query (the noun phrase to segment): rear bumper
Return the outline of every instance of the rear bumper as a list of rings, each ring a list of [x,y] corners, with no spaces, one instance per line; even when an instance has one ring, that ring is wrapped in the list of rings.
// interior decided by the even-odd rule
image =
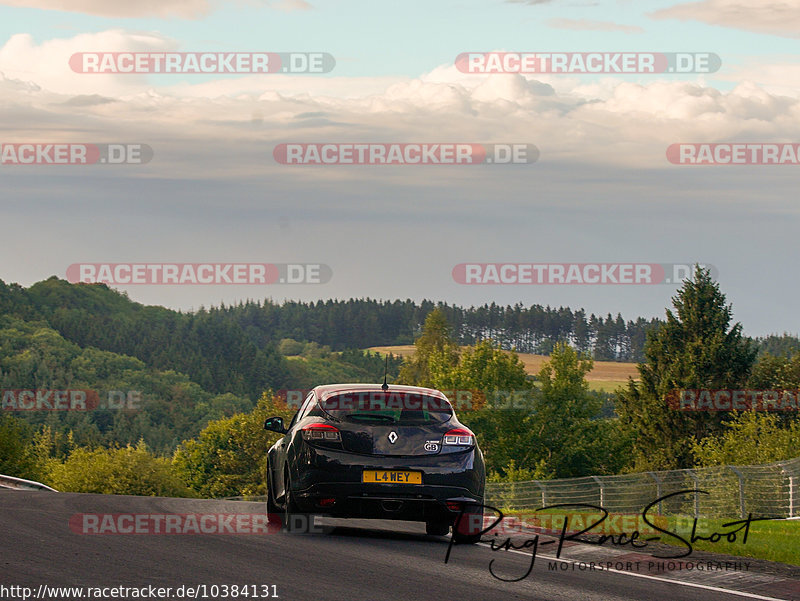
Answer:
[[[477,450],[461,453],[414,457],[393,457],[365,456],[324,449],[307,448],[299,459],[297,473],[292,474],[292,498],[302,512],[323,512],[332,516],[421,521],[453,521],[458,514],[457,510],[448,509],[446,501],[482,503],[484,498],[485,474],[482,458]],[[363,483],[362,472],[370,469],[416,471],[422,474],[422,484]]]
[[[414,521],[452,522],[458,514],[457,510],[448,509],[447,501],[482,503],[483,499],[462,488],[421,486],[413,485],[400,487],[379,489],[375,489],[370,485],[325,483],[316,485],[305,491],[294,494],[293,499],[302,512],[324,513],[336,517],[356,517],[370,519],[390,519]],[[333,504],[320,504],[330,499],[334,500]]]

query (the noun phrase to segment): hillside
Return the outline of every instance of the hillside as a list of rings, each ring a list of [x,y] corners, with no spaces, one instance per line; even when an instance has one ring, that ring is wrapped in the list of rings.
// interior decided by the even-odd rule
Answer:
[[[586,379],[592,384],[604,384],[608,386],[592,386],[596,389],[612,389],[618,384],[626,382],[628,377],[638,379],[639,375],[636,363],[628,362],[595,361],[593,370],[588,374]],[[524,366],[527,373],[534,375],[540,370],[543,364],[549,357],[543,355],[524,353],[517,353]],[[371,347],[367,350],[384,354],[388,353],[404,357],[411,356],[416,348],[412,345],[400,345],[396,346],[379,346]]]

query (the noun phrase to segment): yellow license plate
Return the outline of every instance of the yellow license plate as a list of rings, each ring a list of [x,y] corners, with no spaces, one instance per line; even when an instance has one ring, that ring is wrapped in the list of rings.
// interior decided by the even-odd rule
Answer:
[[[366,483],[380,483],[403,484],[422,484],[422,476],[421,472],[386,470],[365,470],[362,475],[362,481]]]

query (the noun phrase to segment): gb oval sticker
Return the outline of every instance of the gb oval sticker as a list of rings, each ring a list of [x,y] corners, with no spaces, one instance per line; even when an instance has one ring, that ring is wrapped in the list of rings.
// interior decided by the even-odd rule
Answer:
[[[432,452],[437,452],[439,449],[439,443],[436,441],[427,441],[424,446],[425,451]]]

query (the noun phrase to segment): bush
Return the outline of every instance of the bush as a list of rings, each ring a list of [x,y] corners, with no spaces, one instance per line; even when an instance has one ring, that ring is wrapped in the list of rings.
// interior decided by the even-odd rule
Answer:
[[[62,492],[80,492],[85,493],[180,497],[192,496],[190,492],[174,471],[168,459],[155,457],[149,453],[144,443],[140,442],[135,446],[120,448],[91,450],[83,448],[76,448],[63,463],[51,462],[47,479],[50,485]]]
[[[286,356],[296,356],[301,354],[305,348],[305,344],[296,340],[289,338],[285,338],[280,341],[278,349],[280,354]]]
[[[272,392],[264,393],[253,411],[210,422],[196,439],[183,442],[174,455],[173,464],[177,472],[186,484],[199,495],[206,498],[216,498],[245,495],[265,495],[266,453],[269,447],[280,435],[263,430],[263,425],[266,418],[279,415],[287,422],[294,412],[273,399]]]
[[[800,446],[800,422],[796,418],[787,426],[781,427],[781,416],[769,413],[759,413],[755,411],[745,411],[737,414],[725,427],[725,431],[720,435],[706,437],[692,447],[697,466],[732,465],[750,465],[770,463],[797,457]]]

